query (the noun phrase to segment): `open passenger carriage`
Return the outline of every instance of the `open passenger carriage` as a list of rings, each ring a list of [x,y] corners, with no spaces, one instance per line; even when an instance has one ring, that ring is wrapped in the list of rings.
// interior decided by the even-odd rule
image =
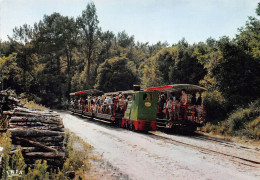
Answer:
[[[71,99],[71,103],[70,110],[74,113],[87,116],[88,117],[92,118],[93,116],[93,104],[91,103],[92,97],[98,96],[104,94],[104,92],[96,89],[88,89],[90,90],[85,90],[77,92],[71,93],[70,92]]]
[[[90,118],[95,120],[100,121],[107,123],[111,123],[116,125],[119,126],[121,125],[121,121],[127,106],[128,99],[132,97],[131,96],[135,92],[131,90],[127,91],[121,91],[105,93],[101,91],[94,89],[89,89],[91,90],[86,90],[78,92],[73,93],[69,94],[71,95],[73,100],[71,103],[73,108],[71,110],[73,113],[81,115],[84,117]]]
[[[171,85],[158,87],[148,88],[144,91],[155,91],[159,92],[159,98],[157,116],[157,128],[163,128],[178,131],[195,131],[197,127],[200,127],[205,120],[205,109],[202,103],[201,98],[201,93],[205,91],[206,89],[202,87],[196,85],[188,84],[174,84],[176,85]],[[181,102],[182,95],[182,91],[186,91],[187,102],[185,103]],[[196,96],[197,93],[197,98]]]
[[[129,99],[130,100],[131,99],[134,92],[135,91],[129,90],[128,91],[124,91],[110,92],[106,93],[101,97],[105,100],[104,101],[97,104],[97,109],[95,112],[95,118],[104,120],[108,122],[112,123],[119,127],[121,127],[122,117],[123,117],[127,107]]]

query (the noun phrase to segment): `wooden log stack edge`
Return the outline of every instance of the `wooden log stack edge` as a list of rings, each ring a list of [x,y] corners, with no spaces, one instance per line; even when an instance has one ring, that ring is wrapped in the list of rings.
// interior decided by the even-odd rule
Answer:
[[[20,146],[26,163],[29,167],[33,165],[37,159],[46,160],[48,165],[51,167],[61,168],[65,160],[65,148],[64,139],[65,135],[64,130],[64,126],[61,118],[58,113],[51,111],[47,111],[31,110],[27,108],[21,107],[24,106],[20,102],[15,96],[11,96],[8,92],[4,91],[0,91],[1,118],[7,117],[8,121],[8,129],[11,133],[12,137],[12,144],[16,147]]]

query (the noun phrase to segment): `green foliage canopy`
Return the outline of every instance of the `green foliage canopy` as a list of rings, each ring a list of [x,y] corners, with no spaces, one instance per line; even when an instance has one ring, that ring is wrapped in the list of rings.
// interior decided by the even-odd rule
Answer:
[[[99,66],[98,70],[97,83],[95,87],[106,92],[109,92],[123,90],[127,90],[132,89],[133,85],[136,81],[136,78],[133,72],[128,66],[127,62],[129,62],[127,58],[123,56],[124,57],[115,57],[107,60]]]

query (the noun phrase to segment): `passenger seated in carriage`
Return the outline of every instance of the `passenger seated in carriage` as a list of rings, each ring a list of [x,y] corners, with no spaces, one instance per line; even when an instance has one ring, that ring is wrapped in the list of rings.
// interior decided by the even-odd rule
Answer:
[[[127,107],[128,103],[128,95],[126,94],[121,94],[123,95],[119,96],[120,100],[119,98],[119,113],[122,114],[123,114]]]
[[[112,102],[112,97],[110,96],[108,96],[107,103],[108,104],[107,109],[107,113],[110,114],[111,114],[112,110],[113,100]]]
[[[106,106],[105,108],[106,104],[106,97],[104,94],[101,98],[101,103],[100,108],[101,114],[102,112],[104,115],[105,111]]]
[[[84,110],[84,106],[85,102],[84,98],[81,98],[80,104],[81,106],[81,110]]]
[[[166,106],[166,102],[164,94],[162,94],[159,99],[159,115],[162,119],[163,117],[163,110],[164,110]]]
[[[84,104],[85,107],[84,108],[85,111],[88,111],[88,98],[86,98]]]
[[[92,112],[91,107],[92,109],[92,97],[90,95],[88,98],[88,112]]]
[[[120,105],[124,105],[125,103],[125,96],[120,94],[119,97],[119,103]]]
[[[174,103],[174,108],[175,106],[174,113],[174,119],[177,120],[181,117],[179,117],[180,114],[180,110],[181,104],[177,98],[176,101]]]
[[[77,107],[77,101],[76,97],[73,101],[73,109],[76,109]]]
[[[188,101],[188,97],[186,93],[186,91],[187,90],[183,89],[181,91],[181,96],[180,100],[181,106],[180,111],[182,120],[184,120],[186,117],[185,118],[186,114],[187,106],[186,106]]]
[[[124,103],[125,105],[124,100],[124,99],[122,95],[123,94],[118,94],[120,95],[116,95],[113,102],[114,103],[114,107],[112,108],[115,108],[115,113],[123,114],[121,113],[123,113]]]
[[[93,112],[98,113],[99,111],[100,101],[100,97],[96,97],[95,100],[95,111]]]
[[[120,94],[119,96],[118,109],[118,113],[123,114],[125,106],[125,96]]]
[[[186,90],[184,89],[181,90],[181,95],[180,102],[182,105],[186,105],[188,100],[186,92]]]
[[[170,94],[169,92],[169,96],[168,99],[172,98],[173,102],[177,101],[176,100],[176,98],[175,93],[171,92]]]
[[[173,99],[171,96],[167,103],[166,108],[166,118],[172,120],[173,119],[172,115],[173,117],[174,108],[173,103]]]
[[[74,105],[74,99],[72,98],[70,102],[70,106],[73,107]]]

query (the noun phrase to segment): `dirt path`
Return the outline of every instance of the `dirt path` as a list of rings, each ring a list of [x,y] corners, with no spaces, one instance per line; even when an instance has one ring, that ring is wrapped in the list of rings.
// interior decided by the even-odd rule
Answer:
[[[238,144],[226,141],[214,139],[202,136],[196,136],[190,137],[184,136],[170,135],[160,132],[155,132],[151,134],[145,134],[137,133],[122,129],[110,127],[105,125],[89,121],[67,113],[61,113],[66,128],[73,132],[95,148],[96,153],[101,156],[105,163],[109,164],[119,172],[113,179],[146,179],[150,180],[155,179],[240,179],[260,179],[260,170],[259,165],[254,162],[260,162],[260,152],[252,147],[245,146]],[[254,161],[252,162],[243,160],[248,159]],[[236,158],[241,156],[242,159]]]

